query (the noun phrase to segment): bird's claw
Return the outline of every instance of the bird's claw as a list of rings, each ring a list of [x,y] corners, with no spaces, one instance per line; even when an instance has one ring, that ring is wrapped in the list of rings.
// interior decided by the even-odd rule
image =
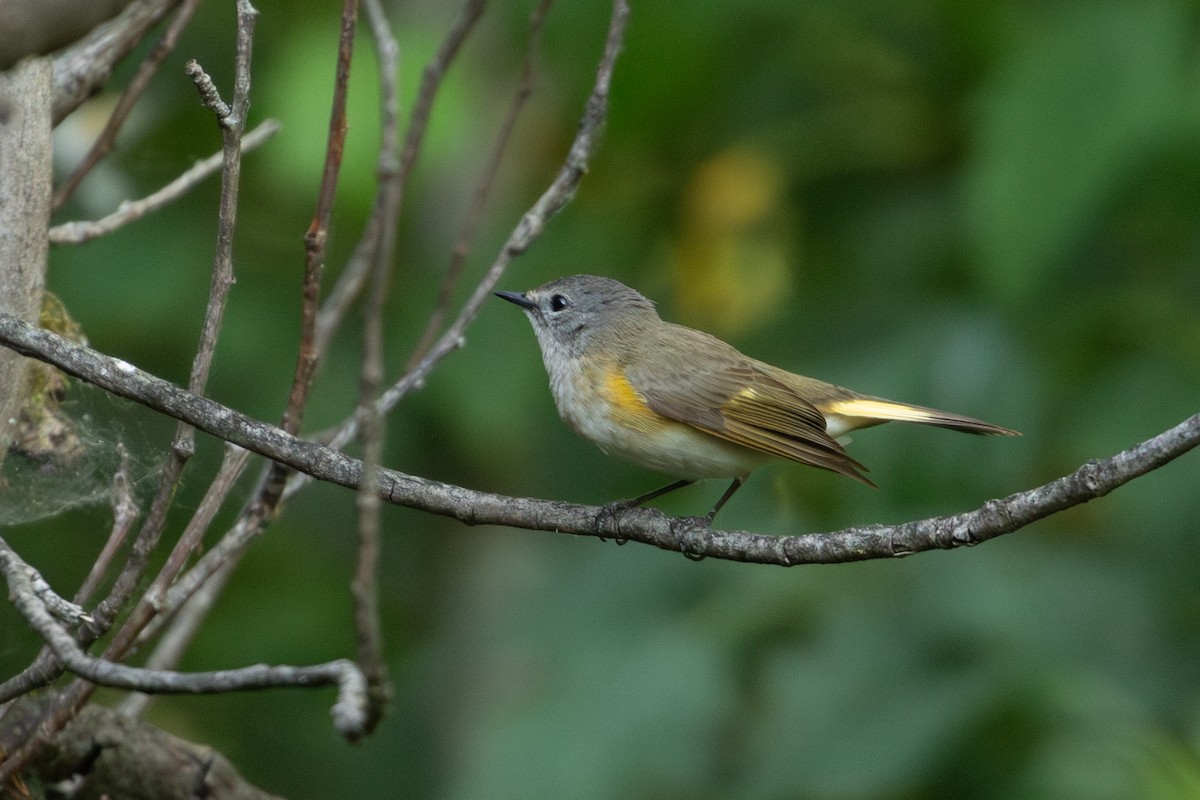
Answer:
[[[687,558],[694,561],[699,561],[706,558],[707,541],[713,518],[712,514],[702,516],[677,517],[672,519],[669,527],[679,543],[679,551]]]
[[[620,516],[630,509],[638,506],[636,500],[627,499],[609,502],[603,505],[597,513],[594,520],[597,531],[601,534],[601,539],[605,538],[605,534],[611,531],[612,537],[618,545],[623,545],[629,540],[621,535],[620,526]]]

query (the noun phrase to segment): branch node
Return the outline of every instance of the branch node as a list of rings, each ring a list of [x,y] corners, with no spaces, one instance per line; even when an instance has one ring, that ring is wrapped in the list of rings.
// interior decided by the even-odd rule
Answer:
[[[896,540],[897,528],[894,527],[888,530],[888,549],[891,557],[898,558],[903,558],[916,552],[906,545],[898,545]],[[955,533],[952,532],[952,539]]]
[[[1103,483],[1102,478],[1102,469],[1098,460],[1092,459],[1085,463],[1077,472],[1090,493],[1095,497],[1098,497],[1105,493],[1102,487]]]
[[[195,449],[194,439],[181,437],[177,437],[173,443],[173,450],[176,456],[185,460],[189,459],[194,455]]]

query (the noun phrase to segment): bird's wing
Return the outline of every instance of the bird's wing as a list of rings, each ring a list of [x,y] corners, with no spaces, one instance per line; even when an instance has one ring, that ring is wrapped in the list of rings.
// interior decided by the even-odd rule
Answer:
[[[874,486],[862,473],[866,468],[846,454],[841,445],[826,432],[826,419],[819,410],[785,383],[770,376],[731,346],[709,335],[680,326],[666,325],[650,347],[644,348],[622,365],[627,379],[655,413],[745,447],[839,473]]]

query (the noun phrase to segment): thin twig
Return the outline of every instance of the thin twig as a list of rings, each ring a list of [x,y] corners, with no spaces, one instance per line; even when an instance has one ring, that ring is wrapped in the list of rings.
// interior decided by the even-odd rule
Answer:
[[[243,134],[249,105],[249,98],[253,32],[258,13],[248,0],[237,0],[237,49],[234,96],[231,110],[222,115],[214,109],[222,128],[224,163],[218,221],[217,241],[209,299],[203,324],[200,342],[189,381],[189,386],[196,395],[203,393],[213,358],[229,291],[234,281],[233,258],[233,241],[236,224]],[[184,447],[190,454],[190,442]]]
[[[162,670],[175,668],[191,643],[203,622],[215,605],[237,565],[236,560],[226,560],[222,566],[176,607],[165,602],[158,613],[143,630],[138,642],[159,637],[153,650],[146,660],[145,665],[148,669]],[[131,717],[140,716],[154,699],[154,695],[132,691],[117,707],[118,712]],[[170,621],[168,626],[161,625],[165,621]]]
[[[315,358],[320,358],[347,311],[361,290],[377,251],[385,226],[393,224],[398,213],[403,177],[400,171],[396,132],[398,128],[398,101],[394,62],[394,41],[381,8],[373,1],[367,4],[368,19],[380,48],[381,120],[381,146],[377,169],[379,185],[370,219],[349,262],[322,307],[317,319],[312,351]],[[275,482],[285,472],[272,464],[254,493],[255,497],[228,532],[169,590],[163,604],[164,613],[170,614],[215,574],[237,560],[257,535],[282,498],[276,497]],[[468,0],[433,61],[442,67],[425,71],[426,84],[438,80],[477,18],[472,0]],[[408,132],[408,141],[417,141],[428,119],[428,113],[418,114],[415,108]],[[307,480],[308,476],[292,474],[286,484],[290,495],[299,488],[298,478]],[[421,91],[430,103],[434,95],[435,86]],[[351,428],[357,433],[358,423],[356,417]]]
[[[81,606],[66,600],[52,590],[48,582],[33,568],[21,559],[6,541],[0,536],[0,573],[4,574],[9,582],[11,599],[35,603],[40,609],[39,613],[56,626],[64,624],[76,625],[87,620],[87,615]],[[17,588],[13,588],[15,582]]]
[[[329,224],[342,159],[347,128],[346,109],[351,64],[357,16],[357,0],[344,0],[333,99],[331,104],[329,130],[324,166],[313,217],[304,238],[306,259],[303,283],[299,350],[291,389],[281,426],[291,432],[299,432],[318,358],[314,345],[314,337]],[[282,481],[282,475],[276,475],[277,481],[269,481],[268,485]]]
[[[199,162],[175,179],[155,192],[139,200],[123,202],[115,212],[95,221],[72,221],[53,226],[49,231],[50,244],[80,244],[111,233],[131,222],[135,221],[177,199],[222,167],[224,162],[224,152],[219,152]],[[281,126],[277,120],[267,119],[243,137],[241,150],[245,153],[255,149],[280,130]]]
[[[130,651],[137,642],[152,639],[187,600],[220,569],[230,574],[241,552],[225,548],[220,551],[224,557],[216,564],[210,551],[202,569],[193,571],[192,580],[183,582],[185,589],[171,585],[183,564],[183,559],[194,549],[195,543],[211,522],[211,514],[197,511],[163,571],[113,640],[107,656],[117,658]],[[314,225],[323,213],[326,227],[331,208],[324,208],[321,203],[331,202],[345,129],[345,97],[353,32],[354,9],[352,2],[347,2],[343,20],[336,93],[342,92],[341,113],[332,114],[330,147],[339,153],[331,170],[328,156],[325,175],[329,186],[327,193],[323,184]],[[272,515],[276,502],[271,497],[273,493],[266,489],[279,466],[274,464],[268,472],[268,478],[239,518],[236,528],[243,532],[239,540],[245,546]],[[201,507],[214,512],[244,466],[248,455],[244,450],[234,455],[230,450],[219,474]],[[192,632],[211,607],[211,602],[197,602],[191,606],[188,618],[154,657],[162,663],[170,662],[175,652],[181,652]],[[306,269],[305,296],[319,294],[321,255],[316,253],[315,269]],[[223,582],[218,581],[207,587],[212,599]],[[209,101],[219,103],[219,96]],[[140,710],[144,703],[131,709]]]
[[[467,0],[436,54],[425,67],[420,88],[410,116],[408,129],[398,168],[404,181],[410,173],[419,153],[437,93],[446,72],[485,9],[487,0]]]
[[[164,626],[170,625],[166,636],[158,644],[145,665],[153,669],[170,669],[175,667],[203,618],[211,608],[211,603],[190,603],[188,619],[176,619],[164,606],[165,595],[184,567],[187,559],[199,548],[200,541],[249,460],[249,451],[227,444],[221,466],[164,565],[114,638],[112,650],[124,655],[133,651],[137,645],[153,639]],[[124,712],[134,717],[148,704],[150,696],[144,695]],[[206,585],[211,600],[215,600],[214,585]]]
[[[199,93],[202,105],[209,109],[216,117],[219,125],[224,128],[230,125],[232,110],[221,98],[219,91],[214,82],[195,59],[191,59],[185,65],[185,72],[193,82]]]
[[[241,515],[230,529],[210,548],[169,588],[158,610],[160,615],[145,628],[144,637],[148,639],[155,635],[159,626],[158,619],[168,619],[193,598],[203,587],[207,592],[209,584],[214,581],[221,582],[218,576],[233,569],[249,545],[261,531],[263,522],[255,513]],[[0,702],[4,695],[0,692]]]
[[[133,498],[129,466],[129,453],[123,442],[118,442],[117,448],[120,458],[120,465],[113,479],[113,493],[112,504],[114,520],[110,535],[101,552],[93,564],[89,574],[75,595],[74,602],[85,606],[102,581],[130,529],[141,512]]]
[[[542,0],[530,15],[527,49],[519,83],[471,201],[471,205],[452,249],[451,259],[443,279],[435,306],[408,362],[407,369],[412,369],[428,351],[444,321],[476,233],[483,218],[483,212],[520,113],[533,92],[536,55],[544,20],[554,0]]]
[[[143,594],[137,606],[126,621],[114,642],[131,640],[135,634],[140,642],[149,638],[143,630],[153,617],[164,623],[170,618],[160,613],[163,596],[183,569],[189,557],[199,549],[201,540],[249,460],[250,452],[232,445],[227,445],[222,464],[189,522],[155,579]],[[132,650],[132,645],[124,649]]]
[[[422,383],[434,366],[461,344],[467,327],[474,319],[512,259],[521,254],[539,237],[549,220],[569,202],[583,177],[606,117],[608,95],[615,63],[621,47],[628,11],[626,0],[616,0],[603,55],[597,71],[595,84],[586,104],[577,134],[563,166],[553,182],[522,218],[454,322],[419,364],[389,389],[380,400],[385,413],[392,408],[412,389]]]
[[[383,225],[398,213],[403,194],[403,188],[419,153],[435,99],[445,73],[483,12],[486,3],[482,0],[466,0],[434,56],[424,70],[418,96],[409,117],[403,152],[399,153],[395,147],[381,146],[379,165],[380,184],[371,216],[360,240],[324,304],[318,317],[315,346],[318,353],[323,352],[347,312],[366,284]],[[380,68],[381,90],[384,99],[382,123],[386,132],[398,116],[395,74],[383,72],[381,60]],[[377,23],[370,17],[373,31]]]
[[[598,507],[492,494],[380,468],[378,494],[387,502],[452,517],[468,524],[493,524],[598,537],[627,539],[694,556],[787,566],[814,563],[834,563],[896,557],[924,551],[973,545],[1013,531],[1066,508],[1098,498],[1137,477],[1158,468],[1200,445],[1200,412],[1164,432],[1107,459],[1087,463],[1073,473],[1038,487],[990,501],[974,511],[895,525],[871,525],[827,533],[779,536],[706,528],[690,518],[671,519],[655,509],[634,508],[613,517]],[[26,355],[35,357],[111,392],[133,400],[321,480],[356,489],[361,481],[361,463],[335,450],[296,437],[154,377],[121,360],[102,355],[48,331],[37,329],[10,315],[0,314],[0,342]]]
[[[239,447],[227,445],[222,464],[159,574],[144,594],[140,604],[156,610],[163,594],[182,570],[189,556],[199,548],[201,540],[241,474],[251,453]]]
[[[380,5],[372,0],[367,0],[368,17],[378,52],[382,102],[380,164],[380,225],[370,227],[378,231],[378,240],[371,249],[374,254],[371,276],[371,290],[367,296],[364,311],[363,350],[358,413],[362,435],[364,468],[356,499],[358,511],[358,544],[355,571],[350,585],[354,608],[353,616],[357,642],[357,660],[368,681],[368,728],[372,729],[381,720],[392,693],[383,652],[382,624],[379,617],[378,584],[380,501],[374,490],[376,473],[382,458],[385,424],[375,404],[383,378],[383,307],[390,279],[403,179],[394,168],[393,155],[398,144],[398,104],[396,88],[398,47]]]
[[[164,60],[174,49],[180,35],[189,23],[201,0],[183,0],[169,27],[140,65],[109,117],[103,129],[84,158],[56,192],[52,201],[53,209],[57,211],[64,205],[90,171],[113,149],[118,132],[136,103],[140,99]]]

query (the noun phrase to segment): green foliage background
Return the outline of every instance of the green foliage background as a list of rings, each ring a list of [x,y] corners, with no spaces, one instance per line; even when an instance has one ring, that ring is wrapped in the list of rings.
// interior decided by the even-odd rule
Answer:
[[[967,413],[1024,431],[1021,440],[988,440],[896,425],[862,432],[851,448],[883,489],[788,465],[762,471],[722,514],[722,525],[785,534],[952,513],[1044,481],[1133,444],[1196,412],[1200,393],[1200,14],[1190,1],[991,2],[635,2],[603,144],[575,201],[507,275],[501,288],[524,289],[575,271],[614,275],[657,299],[666,317],[720,334],[756,357],[865,391]],[[376,737],[352,747],[328,724],[329,690],[159,700],[150,718],[172,731],[219,747],[259,786],[293,797],[580,798],[1183,798],[1200,796],[1200,558],[1195,453],[1104,498],[977,549],[878,563],[788,570],[686,559],[635,545],[459,524],[401,509],[386,508],[383,612],[397,701]],[[253,118],[279,117],[284,131],[244,162],[235,285],[209,394],[267,421],[279,418],[294,362],[303,244],[324,148],[339,5],[262,0],[254,60]],[[464,344],[390,420],[388,466],[491,491],[598,503],[647,490],[662,478],[606,459],[557,421],[532,335],[520,314],[498,301],[485,309]],[[215,182],[166,211],[94,244],[54,251],[50,283],[99,349],[185,383],[205,300],[215,232]],[[303,494],[252,551],[184,666],[195,669],[328,659],[353,652],[346,587],[353,559],[354,505],[350,492],[320,485]],[[516,84],[531,1],[493,6],[448,76],[406,204],[389,308],[389,373],[398,374],[421,330],[496,128]],[[609,4],[561,1],[548,18],[536,87],[467,267],[477,277],[563,158],[599,59]],[[92,217],[156,188],[220,144],[180,65],[194,56],[230,91],[232,4],[207,4],[104,169],[60,218]],[[331,244],[329,286],[356,239],[372,194],[378,133],[373,53],[363,37],[355,55],[349,143]],[[78,584],[108,531],[103,506],[4,531],[64,594]],[[432,2],[396,5],[406,106],[457,5]],[[352,413],[358,369],[356,318],[324,364],[306,428],[315,432]],[[95,423],[133,438],[148,473],[173,426],[132,405],[91,398]],[[218,462],[221,447],[203,436],[173,520],[179,531]],[[35,644],[8,607],[0,631],[0,665],[7,676],[27,662]],[[671,513],[699,513],[722,489],[712,483],[663,500]]]

